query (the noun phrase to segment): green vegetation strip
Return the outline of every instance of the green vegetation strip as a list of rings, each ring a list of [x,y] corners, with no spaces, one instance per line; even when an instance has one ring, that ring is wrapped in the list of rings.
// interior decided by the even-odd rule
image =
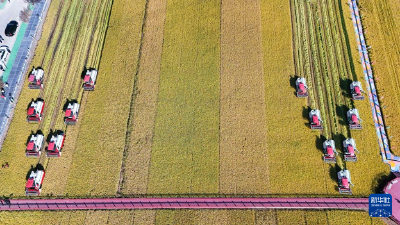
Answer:
[[[3,74],[3,82],[7,82],[10,72],[16,57],[22,41],[27,27],[27,23],[22,23],[19,30],[17,37],[10,55],[7,64],[7,68],[5,72]],[[0,7],[1,9],[1,5]]]
[[[200,2],[193,0],[182,1],[178,0],[168,0],[160,82],[154,140],[152,153],[148,193],[217,193],[219,185],[219,99],[219,77],[220,21],[220,7],[218,1],[205,0]]]

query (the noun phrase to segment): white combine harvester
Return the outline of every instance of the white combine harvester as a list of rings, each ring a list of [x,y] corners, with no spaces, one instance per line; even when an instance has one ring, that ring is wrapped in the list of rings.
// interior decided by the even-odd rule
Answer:
[[[60,132],[58,134],[52,135],[52,136],[48,145],[47,150],[47,157],[59,157],[61,156],[61,152],[64,144],[65,137],[64,133]]]
[[[32,101],[29,106],[27,113],[27,121],[30,123],[37,123],[41,121],[42,119],[42,115],[45,104],[46,103],[42,100],[35,100],[37,101]]]
[[[80,105],[77,103],[69,103],[67,108],[65,112],[65,119],[64,117],[65,124],[70,125],[75,125],[78,120],[78,117]]]
[[[359,153],[360,152],[356,149],[356,145],[354,139],[350,138],[343,141],[344,157],[345,160],[351,162],[357,162],[357,156],[355,153],[355,152]]]
[[[309,112],[309,116],[310,126],[312,130],[322,130],[322,121],[320,111],[318,109],[314,109]]]
[[[32,134],[28,143],[26,150],[26,156],[29,157],[39,157],[41,154],[41,150],[45,140],[44,137],[44,135],[42,134],[36,133],[38,134]]]
[[[350,129],[355,129],[360,130],[362,129],[362,125],[360,124],[362,121],[359,116],[358,110],[356,109],[350,109],[347,113],[348,122],[349,122]]]
[[[33,68],[32,72],[31,73],[28,78],[29,82],[28,87],[31,89],[39,89],[43,88],[43,84],[44,70],[40,68]]]
[[[339,193],[341,194],[345,194],[352,195],[352,193],[350,185],[354,186],[351,182],[350,171],[348,170],[342,170],[338,172],[338,185]]]
[[[326,140],[323,144],[324,153],[323,158],[323,159],[325,163],[336,163],[336,155],[338,154],[335,148],[335,144],[333,140]]]
[[[364,93],[365,93],[362,88],[361,83],[362,82],[357,81],[353,81],[350,85],[351,95],[352,93],[352,98],[355,100],[363,100],[366,98],[361,94]]]
[[[36,170],[36,172],[32,171],[26,184],[25,191],[27,196],[36,196],[40,195],[43,181],[45,176],[45,171],[43,170]]]
[[[302,98],[308,97],[308,86],[307,86],[305,78],[301,77],[303,78],[298,78],[296,81],[296,91],[297,97]]]
[[[97,77],[97,73],[98,73],[96,69],[87,69],[84,78],[83,89],[87,91],[93,91],[95,87]]]

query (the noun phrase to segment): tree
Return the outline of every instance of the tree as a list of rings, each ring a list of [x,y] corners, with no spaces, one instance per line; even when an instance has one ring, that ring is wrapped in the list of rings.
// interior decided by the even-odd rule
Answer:
[[[20,11],[20,15],[19,13],[20,20],[26,23],[28,23],[31,15],[32,14],[32,10],[29,9],[29,7],[26,8]]]

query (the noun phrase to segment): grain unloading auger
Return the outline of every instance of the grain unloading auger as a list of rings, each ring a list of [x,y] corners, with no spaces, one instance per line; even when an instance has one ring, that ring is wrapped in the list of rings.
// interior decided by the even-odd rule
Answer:
[[[357,81],[353,81],[350,85],[351,95],[352,93],[352,98],[355,100],[364,100],[365,98],[365,96],[361,93],[365,93],[362,88],[361,83],[362,82]]]
[[[63,144],[64,146],[65,135],[63,132],[59,132],[51,136],[51,138],[47,148],[47,157],[60,157],[62,152]]]
[[[360,117],[357,109],[350,109],[347,113],[347,118],[349,123],[350,129],[362,130],[362,125],[360,124],[362,121]]]
[[[41,121],[42,119],[42,115],[45,104],[46,103],[42,100],[37,99],[39,100],[33,101],[31,102],[28,109],[27,114],[27,121],[30,123],[37,123]]]
[[[39,89],[43,88],[43,84],[44,70],[40,68],[33,68],[32,72],[31,73],[28,78],[29,83],[28,86],[31,89]]]
[[[308,86],[307,86],[305,78],[301,77],[303,78],[297,78],[296,83],[296,91],[297,97],[302,98],[308,97]]]
[[[309,114],[310,128],[313,130],[322,130],[322,121],[320,111],[318,109],[314,109],[310,111]]]
[[[84,78],[83,89],[87,91],[93,91],[94,89],[96,84],[97,76],[98,71],[95,69],[91,68],[86,70],[86,75],[85,73]]]
[[[338,185],[339,193],[341,194],[345,194],[352,195],[352,193],[350,185],[354,186],[351,181],[350,172],[349,170],[342,170],[338,172]]]
[[[338,154],[335,148],[335,144],[333,140],[326,140],[323,144],[324,153],[323,158],[323,159],[325,163],[336,163],[336,155]]]
[[[35,171],[36,172],[32,171],[29,177],[25,187],[25,191],[27,196],[36,196],[40,195],[43,181],[45,176],[45,171],[43,170],[37,170]]]
[[[40,133],[35,133],[37,134],[32,134],[27,145],[26,152],[26,156],[29,157],[39,157],[41,154],[41,150],[45,142],[44,135]]]
[[[360,152],[356,149],[356,145],[354,139],[350,138],[343,141],[344,157],[345,161],[353,162],[357,162],[358,161],[357,156],[355,153],[355,152],[359,153]]]

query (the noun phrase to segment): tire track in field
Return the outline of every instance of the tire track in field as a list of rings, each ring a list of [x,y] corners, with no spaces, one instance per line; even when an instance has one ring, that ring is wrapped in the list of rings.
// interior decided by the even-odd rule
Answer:
[[[266,194],[269,190],[269,174],[266,135],[266,110],[262,44],[261,27],[261,10],[259,1],[229,0],[222,0],[221,5],[221,54],[220,87],[220,193],[227,194]]]
[[[142,41],[142,45],[138,61],[137,78],[135,81],[135,88],[131,104],[132,116],[131,122],[128,123],[126,139],[124,151],[124,159],[122,164],[118,192],[122,192],[125,194],[146,194],[148,181],[155,122],[156,110],[159,82],[159,78],[161,71],[161,61],[167,1],[165,0],[149,0],[147,4],[144,22]]]

